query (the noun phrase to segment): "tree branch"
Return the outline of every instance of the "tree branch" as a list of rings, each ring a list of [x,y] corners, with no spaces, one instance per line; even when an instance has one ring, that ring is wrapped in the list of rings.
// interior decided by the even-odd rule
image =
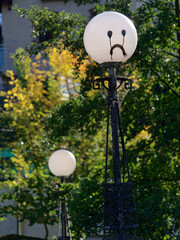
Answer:
[[[166,88],[167,86],[169,90],[170,89],[176,96],[180,98],[180,94],[177,92],[176,91],[176,90],[171,87],[167,82],[162,79],[158,73],[159,72],[155,72],[158,70],[154,69],[157,70],[152,72],[160,79],[160,81],[166,85]]]
[[[180,56],[174,54],[169,52],[163,51],[163,53],[165,53],[176,58],[180,58]]]

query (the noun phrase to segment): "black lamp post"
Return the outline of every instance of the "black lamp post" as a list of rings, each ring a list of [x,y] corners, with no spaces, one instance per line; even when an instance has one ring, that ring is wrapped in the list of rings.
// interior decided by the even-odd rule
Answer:
[[[109,69],[109,76],[104,78],[99,78],[93,81],[93,89],[99,89],[102,85],[108,90],[108,107],[107,126],[106,149],[106,160],[104,198],[104,239],[122,240],[141,239],[130,232],[132,230],[137,228],[136,213],[134,203],[134,198],[132,190],[132,185],[130,177],[125,146],[119,107],[119,103],[117,93],[117,89],[123,85],[127,89],[132,89],[132,82],[130,79],[116,76],[116,65],[127,61],[135,51],[137,43],[137,33],[134,25],[131,20],[122,14],[115,12],[104,12],[93,18],[88,24],[84,33],[84,43],[86,50],[90,57],[98,63],[106,65]],[[109,122],[111,121],[113,157],[113,179],[108,180],[108,160]],[[120,159],[120,147],[121,146],[123,155]]]
[[[65,177],[67,177],[73,173],[75,169],[76,165],[76,160],[73,154],[70,152],[66,150],[57,150],[50,156],[48,164],[49,166],[50,171],[56,176],[60,177],[61,179],[61,183],[63,183],[65,179]],[[67,229],[68,222],[67,217],[66,207],[64,202],[65,200],[66,199],[62,199],[60,202],[60,217],[59,221],[61,226],[61,229],[59,225],[58,234],[58,240],[70,240],[71,238],[69,229]]]

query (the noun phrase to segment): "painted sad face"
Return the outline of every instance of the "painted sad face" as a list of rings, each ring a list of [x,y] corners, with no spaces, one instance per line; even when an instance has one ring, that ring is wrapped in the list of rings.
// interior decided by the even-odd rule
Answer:
[[[124,43],[125,39],[126,31],[124,28],[121,32],[121,33],[123,37],[123,39],[122,44],[118,44],[118,43],[113,45],[112,47],[112,44],[111,39],[113,35],[113,33],[110,29],[107,33],[108,37],[109,37],[110,49],[111,60],[113,60],[113,53],[114,49],[119,48],[121,50],[124,57],[127,55],[125,50],[124,47]]]
[[[124,62],[128,60],[132,55],[136,49],[137,41],[137,33],[134,25],[131,20],[124,15],[120,13],[116,12],[105,12],[98,15],[91,20],[86,27],[84,34],[84,45],[89,56],[97,62],[101,64],[102,63],[117,62]]]

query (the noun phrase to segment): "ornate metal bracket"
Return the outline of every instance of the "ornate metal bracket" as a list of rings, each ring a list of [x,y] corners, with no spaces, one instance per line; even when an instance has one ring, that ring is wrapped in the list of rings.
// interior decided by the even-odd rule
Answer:
[[[109,81],[111,81],[111,77],[105,77],[103,78],[98,78],[94,80],[93,81],[93,88],[94,90],[98,90],[101,89],[101,85],[102,86],[108,90],[109,88]],[[133,88],[132,84],[132,80],[125,77],[116,77],[118,84],[116,88],[117,89],[119,89],[122,85],[124,82],[124,88],[127,89],[132,90]]]

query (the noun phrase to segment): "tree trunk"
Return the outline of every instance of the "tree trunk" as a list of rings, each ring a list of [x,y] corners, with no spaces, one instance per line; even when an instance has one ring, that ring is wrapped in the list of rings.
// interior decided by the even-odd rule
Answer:
[[[49,231],[47,226],[48,225],[44,223],[45,231],[45,239],[48,239]]]

